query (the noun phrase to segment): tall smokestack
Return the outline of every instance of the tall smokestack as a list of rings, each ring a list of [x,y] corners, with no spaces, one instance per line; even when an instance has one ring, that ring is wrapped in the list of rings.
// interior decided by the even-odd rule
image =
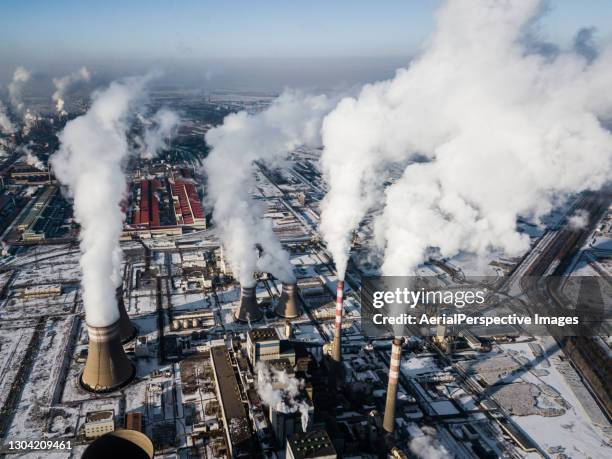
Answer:
[[[119,286],[116,290],[116,296],[117,304],[119,311],[119,323],[121,343],[125,344],[135,338],[137,333],[137,329],[131,321],[126,311],[124,302],[123,297],[123,287]]]
[[[335,333],[332,352],[332,357],[335,362],[340,363],[342,358],[341,355],[341,339],[342,319],[343,305],[344,283],[343,279],[337,282],[337,296],[336,301],[335,324]]]
[[[398,380],[400,368],[401,353],[403,340],[397,337],[393,339],[390,363],[388,387],[383,424],[383,428],[387,433],[391,434],[394,432],[395,424],[395,410],[397,391]]]
[[[240,303],[237,310],[235,311],[234,316],[237,321],[244,322],[252,322],[261,320],[263,316],[262,312],[259,308],[256,301],[256,287],[247,287],[241,286],[241,292]]]
[[[297,283],[283,283],[281,295],[275,310],[276,314],[281,317],[289,319],[298,317],[300,314],[300,310],[297,298]]]
[[[125,354],[120,337],[120,322],[118,321],[109,326],[101,327],[88,326],[89,342],[87,360],[80,381],[85,389],[95,392],[110,392],[128,383],[135,376],[135,368]]]

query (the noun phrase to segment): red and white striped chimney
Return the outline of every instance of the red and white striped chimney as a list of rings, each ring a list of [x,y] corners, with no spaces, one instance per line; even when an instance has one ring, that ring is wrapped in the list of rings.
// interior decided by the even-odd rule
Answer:
[[[341,352],[341,337],[342,323],[343,303],[344,285],[344,281],[340,280],[337,283],[337,295],[336,299],[335,322],[335,332],[333,344],[332,356],[333,360],[339,363],[342,359]]]
[[[397,388],[400,369],[401,354],[403,339],[395,337],[393,341],[392,346],[388,379],[388,386],[386,403],[384,415],[383,426],[384,430],[389,433],[393,433],[395,426],[395,409],[397,393]]]

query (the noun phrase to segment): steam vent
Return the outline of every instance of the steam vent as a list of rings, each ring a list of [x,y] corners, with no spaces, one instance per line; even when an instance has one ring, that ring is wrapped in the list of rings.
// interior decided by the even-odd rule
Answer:
[[[123,289],[121,286],[116,289],[116,298],[120,316],[119,323],[120,331],[121,343],[125,344],[135,338],[137,333],[137,329],[136,328],[129,318],[125,306],[123,298]]]
[[[89,343],[87,360],[81,378],[82,387],[93,392],[109,392],[119,388],[131,381],[135,374],[135,368],[125,354],[120,337],[120,320],[111,325],[104,327],[95,327],[88,325]]]
[[[295,283],[288,284],[283,282],[281,295],[275,310],[277,315],[283,318],[295,318],[300,315],[300,311],[297,298],[297,284]]]
[[[256,290],[255,286],[251,287],[246,287],[242,286],[241,289],[240,303],[237,310],[235,311],[234,316],[237,321],[244,322],[253,322],[261,320],[263,316],[262,312],[259,308],[256,301]]]

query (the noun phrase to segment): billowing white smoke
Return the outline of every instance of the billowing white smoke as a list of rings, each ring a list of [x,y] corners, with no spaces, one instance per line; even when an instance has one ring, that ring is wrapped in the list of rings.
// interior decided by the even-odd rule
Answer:
[[[37,169],[41,170],[45,170],[46,168],[44,164],[36,155],[31,149],[29,145],[24,145],[18,149],[23,153],[21,160],[26,162],[29,165]]]
[[[279,163],[294,149],[303,145],[320,145],[320,132],[321,120],[331,107],[330,100],[324,96],[307,96],[294,92],[285,92],[264,111],[253,115],[243,112],[227,115],[223,124],[208,131],[206,141],[213,148],[203,164],[207,175],[207,194],[214,207],[213,214],[229,263],[243,286],[253,286],[253,274],[256,269],[269,272],[284,282],[294,282],[294,277],[288,255],[283,249],[273,232],[271,223],[262,218],[263,210],[253,199],[251,194],[255,186],[253,175],[254,162],[259,161],[272,165]],[[257,244],[263,249],[263,255],[258,261]]]
[[[0,101],[0,133],[5,134],[11,134],[15,132],[15,127],[8,115],[7,110],[5,105]]]
[[[180,122],[180,118],[178,114],[171,110],[166,108],[161,108],[152,116],[151,124],[145,130],[143,151],[140,156],[146,159],[151,159],[156,156],[164,149],[168,147],[168,142],[175,134]]]
[[[584,209],[579,209],[569,217],[568,221],[570,228],[575,229],[584,229],[588,225],[589,219],[589,212]]]
[[[453,457],[447,449],[436,440],[437,433],[435,429],[426,426],[421,429],[424,431],[425,435],[413,438],[410,442],[409,447],[411,452],[419,458],[426,459],[450,459]]]
[[[9,96],[11,104],[18,112],[22,113],[24,110],[24,105],[22,97],[23,88],[26,83],[30,80],[31,74],[28,70],[20,66],[15,69],[12,80],[8,86]]]
[[[129,115],[134,105],[143,95],[149,77],[139,77],[113,82],[106,90],[94,93],[92,106],[87,113],[69,122],[59,136],[61,148],[52,156],[51,161],[56,177],[68,187],[69,194],[74,200],[75,218],[81,226],[80,234],[82,255],[81,260],[83,296],[87,323],[93,326],[107,326],[118,320],[119,316],[115,296],[115,289],[121,282],[121,264],[122,254],[119,243],[124,216],[119,204],[126,193],[126,181],[122,167],[128,156],[129,152],[126,136]]]
[[[309,406],[305,401],[298,398],[303,387],[303,381],[299,380],[294,376],[290,375],[285,371],[281,371],[267,365],[262,361],[256,363],[257,381],[257,391],[263,403],[275,410],[282,413],[291,413],[300,412],[303,433],[307,431],[309,420]]]
[[[67,115],[66,111],[64,110],[65,104],[65,96],[70,87],[80,82],[88,82],[91,78],[91,72],[85,67],[83,67],[77,71],[63,77],[53,79],[53,83],[56,89],[52,96],[52,100],[55,102],[56,110],[59,115]]]
[[[341,272],[348,255],[350,235],[375,201],[381,187],[378,171],[388,163],[420,158],[406,167],[401,178],[386,190],[386,206],[376,225],[376,241],[385,254],[382,270],[385,275],[407,275],[425,259],[429,248],[436,248],[445,257],[465,251],[483,255],[500,248],[511,256],[525,250],[530,241],[516,231],[517,215],[538,217],[551,210],[558,199],[581,190],[602,188],[612,173],[612,137],[599,120],[612,117],[612,92],[608,91],[612,66],[612,48],[608,46],[591,59],[573,51],[544,56],[528,51],[528,27],[542,10],[540,0],[509,2],[486,0],[476,11],[469,0],[449,1],[437,14],[437,28],[424,53],[393,79],[364,87],[358,98],[343,100],[324,122],[323,137],[325,148],[322,164],[331,188],[323,203],[322,232]]]

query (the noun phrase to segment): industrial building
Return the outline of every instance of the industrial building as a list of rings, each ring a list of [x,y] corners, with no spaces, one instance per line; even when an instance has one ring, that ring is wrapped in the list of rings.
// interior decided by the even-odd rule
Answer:
[[[85,437],[89,439],[96,438],[115,430],[114,417],[114,411],[110,410],[103,410],[101,411],[87,412],[84,428]]]
[[[215,380],[217,395],[220,405],[223,420],[225,424],[225,431],[228,449],[231,457],[250,457],[254,448],[251,429],[243,401],[241,390],[236,379],[229,352],[225,346],[215,346],[210,349],[211,361]]]
[[[288,437],[286,449],[286,459],[335,459],[338,457],[336,451],[328,434],[325,430],[315,430],[304,433],[296,433]]]

